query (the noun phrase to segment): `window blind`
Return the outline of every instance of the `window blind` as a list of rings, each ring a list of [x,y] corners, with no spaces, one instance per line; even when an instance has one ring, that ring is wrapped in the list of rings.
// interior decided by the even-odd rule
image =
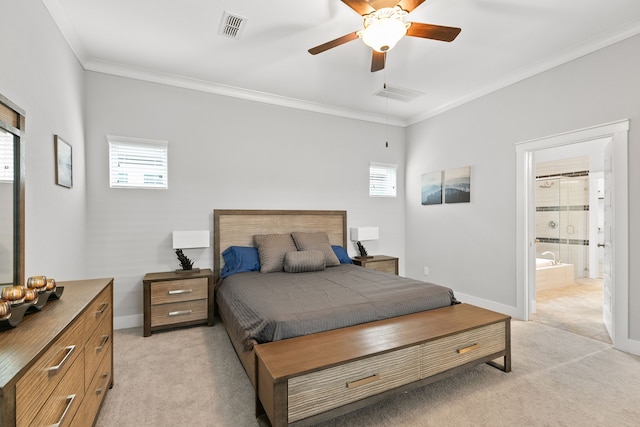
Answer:
[[[134,188],[167,189],[168,185],[167,171],[168,167],[168,141],[163,141],[108,135],[110,170],[110,188]]]
[[[14,180],[14,135],[10,133],[0,129],[0,182],[12,183]]]
[[[396,197],[397,165],[372,162],[370,164],[369,172],[370,190],[369,195],[372,197]]]

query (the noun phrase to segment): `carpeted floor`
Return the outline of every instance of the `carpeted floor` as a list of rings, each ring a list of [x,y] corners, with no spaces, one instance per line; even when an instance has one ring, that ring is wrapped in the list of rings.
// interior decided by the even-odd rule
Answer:
[[[613,349],[610,344],[584,337],[537,322],[512,321],[512,373],[504,373],[485,364],[452,377],[321,424],[322,427],[387,426],[637,426],[640,419],[640,358]],[[155,333],[144,339],[140,328],[115,331],[114,387],[108,393],[97,422],[97,427],[163,426],[267,427],[268,421],[254,418],[254,392],[235,354],[219,320],[214,327],[195,327]]]

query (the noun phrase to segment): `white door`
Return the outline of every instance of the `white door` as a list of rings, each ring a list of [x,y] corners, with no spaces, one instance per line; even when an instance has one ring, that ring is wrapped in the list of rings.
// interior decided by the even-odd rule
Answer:
[[[614,177],[613,170],[613,142],[609,142],[605,148],[604,171],[604,216],[603,279],[603,322],[611,338],[614,339],[613,316],[614,286],[613,263],[613,199],[614,195],[613,191],[614,185],[613,181]]]

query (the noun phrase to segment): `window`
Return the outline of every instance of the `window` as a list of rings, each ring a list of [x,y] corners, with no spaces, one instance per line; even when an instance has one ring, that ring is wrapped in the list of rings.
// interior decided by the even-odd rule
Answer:
[[[168,141],[162,141],[107,135],[107,140],[109,144],[110,178],[110,188],[135,188],[168,189],[167,162]]]
[[[14,179],[14,158],[13,154],[14,150],[14,135],[1,129],[0,130],[0,182],[13,183]]]
[[[397,165],[371,162],[369,170],[370,187],[370,191],[369,195],[372,197],[396,197],[396,187]]]

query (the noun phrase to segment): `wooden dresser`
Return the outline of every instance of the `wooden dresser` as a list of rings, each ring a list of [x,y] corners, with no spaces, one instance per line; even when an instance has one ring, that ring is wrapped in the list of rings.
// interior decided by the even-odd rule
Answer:
[[[106,392],[113,384],[113,278],[60,282],[57,286],[65,286],[61,299],[49,301],[40,312],[26,315],[16,328],[0,332],[0,426],[90,426],[94,423]]]

